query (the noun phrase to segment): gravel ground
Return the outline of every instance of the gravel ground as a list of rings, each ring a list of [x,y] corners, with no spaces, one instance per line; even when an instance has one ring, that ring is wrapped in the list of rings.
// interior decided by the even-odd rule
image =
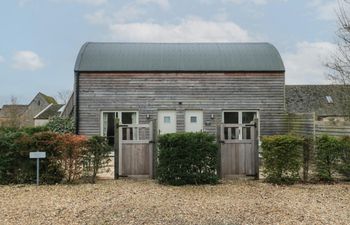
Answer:
[[[0,186],[0,224],[122,224],[350,224],[350,184],[322,185],[296,185],[287,187],[270,185],[256,181],[228,181],[216,186],[196,186],[174,187],[160,185],[151,180],[141,181],[125,179],[116,181],[100,181],[96,184],[42,186],[38,187],[30,185],[18,186]]]

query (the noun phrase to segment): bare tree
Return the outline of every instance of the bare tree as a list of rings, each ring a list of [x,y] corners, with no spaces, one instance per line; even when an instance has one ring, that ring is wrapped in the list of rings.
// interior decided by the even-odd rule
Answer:
[[[325,65],[332,70],[329,75],[331,80],[338,84],[342,84],[346,85],[350,84],[350,0],[338,0],[339,9],[337,14],[338,18],[338,31],[336,32],[338,39],[337,50],[335,54],[334,53],[330,62]]]
[[[7,120],[4,124],[5,126],[12,127],[20,127],[21,121],[21,117],[20,119],[21,113],[21,109],[19,108],[17,103],[18,103],[17,97],[13,96],[11,96],[10,101],[10,106],[7,112]]]
[[[338,0],[338,8],[337,12],[338,22],[338,29],[336,33],[338,41],[336,50],[331,57],[331,59],[326,65],[330,70],[329,77],[335,84],[339,84],[343,85],[338,88],[340,93],[342,105],[343,114],[349,119],[350,117],[350,0]]]
[[[69,99],[70,96],[72,92],[69,90],[62,90],[57,93],[57,97],[60,103],[65,104],[66,104]]]

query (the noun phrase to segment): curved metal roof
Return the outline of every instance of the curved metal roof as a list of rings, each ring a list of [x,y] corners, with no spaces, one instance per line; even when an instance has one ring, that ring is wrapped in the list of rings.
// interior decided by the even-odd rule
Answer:
[[[100,43],[88,42],[83,45],[78,55],[75,66],[75,71],[80,72],[224,72],[284,72],[285,70],[280,54],[274,46],[268,43]]]

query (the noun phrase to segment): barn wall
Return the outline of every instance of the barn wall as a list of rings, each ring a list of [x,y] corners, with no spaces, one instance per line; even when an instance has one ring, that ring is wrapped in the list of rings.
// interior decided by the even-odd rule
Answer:
[[[203,109],[204,121],[210,121],[211,125],[204,125],[204,130],[215,134],[217,124],[221,123],[222,110],[255,110],[259,110],[260,116],[261,135],[267,135],[283,133],[287,131],[284,98],[284,73],[80,73],[79,78],[79,113],[79,134],[90,135],[100,134],[100,119],[101,111],[112,110],[118,111],[125,110],[132,110],[139,111],[139,123],[147,123],[146,114],[150,114],[152,119],[157,119],[157,110],[172,109],[177,111],[177,131],[184,131],[184,110]],[[214,119],[209,118],[214,113]]]

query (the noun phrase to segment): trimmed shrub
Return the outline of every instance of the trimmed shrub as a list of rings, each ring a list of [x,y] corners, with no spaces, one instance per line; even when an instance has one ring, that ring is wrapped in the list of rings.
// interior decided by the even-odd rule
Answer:
[[[159,137],[159,162],[157,172],[157,178],[160,183],[174,185],[197,184],[215,184],[218,182],[217,169],[217,158],[218,148],[215,142],[215,137],[206,133],[200,133],[182,133],[166,134]]]
[[[309,137],[303,137],[303,178],[302,178],[304,182],[310,181],[309,180],[309,174],[310,168],[312,164],[314,157],[314,142],[313,138]]]
[[[317,139],[316,148],[316,171],[318,178],[322,181],[328,182],[333,181],[333,176],[336,171],[338,162],[339,155],[341,147],[341,143],[340,142],[337,138],[325,135],[324,135]]]
[[[51,118],[46,126],[51,131],[59,133],[74,133],[75,131],[74,121],[70,118],[56,116]]]
[[[21,137],[22,133],[16,132],[3,131],[1,132],[0,133],[0,184],[3,184],[16,183],[16,177],[17,169],[15,165],[18,163],[18,159],[20,159],[20,156],[17,149],[16,148],[15,140],[16,140]]]
[[[96,180],[96,176],[99,170],[107,165],[110,161],[109,154],[113,149],[110,145],[109,147],[106,137],[96,136],[92,136],[87,142],[86,155],[85,153],[84,160],[84,172],[85,170],[87,176],[91,177],[90,182],[95,184]]]
[[[350,137],[343,137],[340,142],[341,144],[341,148],[339,154],[340,164],[339,162],[338,168],[338,172],[344,176],[348,179],[350,179]]]
[[[22,129],[20,132],[11,131],[0,133],[0,184],[19,183],[31,183],[35,181],[36,177],[36,160],[29,158],[29,152],[34,151],[45,151],[47,155],[46,159],[41,160],[40,167],[40,179],[42,183],[51,184],[58,183],[63,179],[63,175],[61,165],[57,163],[60,153],[56,151],[57,146],[56,137],[57,139],[57,134],[50,132],[42,132],[31,135],[24,133]]]
[[[275,136],[270,136],[262,138],[262,154],[264,162],[264,167],[263,172],[266,177],[266,181],[269,182],[279,184],[291,184],[299,180],[299,171],[302,165],[302,158],[303,140],[297,136],[289,135],[277,135]]]
[[[86,153],[86,146],[87,138],[84,136],[67,133],[65,134],[60,134],[57,139],[59,143],[58,149],[62,154],[60,158],[60,162],[64,169],[65,179],[68,182],[73,182],[81,178],[82,173],[83,169],[83,160]]]

